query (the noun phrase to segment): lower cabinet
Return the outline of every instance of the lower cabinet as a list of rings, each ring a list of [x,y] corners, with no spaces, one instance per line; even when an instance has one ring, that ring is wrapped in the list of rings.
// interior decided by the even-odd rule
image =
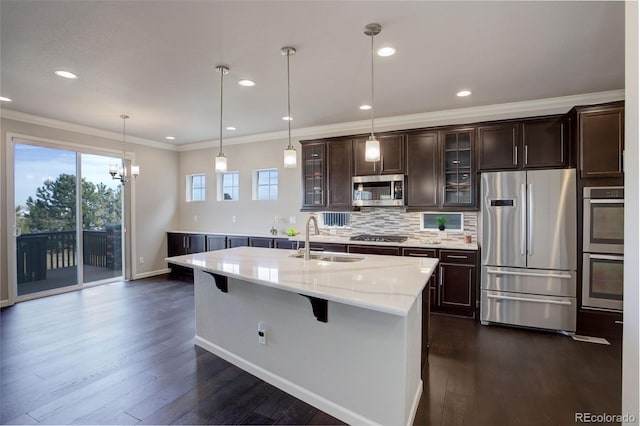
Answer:
[[[206,251],[212,251],[224,249],[226,248],[226,236],[216,235],[206,235]]]
[[[440,250],[440,262],[438,268],[438,293],[437,310],[441,312],[471,317],[476,317],[477,271],[477,252],[473,251],[455,250]]]
[[[287,239],[275,239],[274,242],[274,247],[278,249],[290,249],[294,250],[299,248],[303,248],[305,246],[305,242],[303,241],[294,241]]]
[[[310,250],[325,251],[336,252],[347,253],[347,245],[343,244],[331,243],[326,243],[310,242]]]
[[[438,258],[438,254],[437,249],[406,248],[402,248],[402,256],[419,257]],[[437,310],[438,305],[437,290],[437,284],[438,268],[432,275],[429,281],[429,300],[430,310],[433,311]]]
[[[245,246],[249,246],[249,237],[241,236],[227,236],[227,248],[240,247]]]
[[[397,256],[400,255],[400,247],[382,246],[360,245],[352,245],[350,244],[347,251],[350,253],[370,254],[383,255],[393,255]]]
[[[184,255],[203,252],[206,251],[206,240],[204,234],[199,234],[179,233],[167,232],[167,253],[168,257]],[[193,273],[192,269],[170,264],[171,273],[174,275],[192,275]]]
[[[270,248],[274,248],[274,242],[273,238],[261,237],[250,237],[249,240],[249,246],[254,247]]]

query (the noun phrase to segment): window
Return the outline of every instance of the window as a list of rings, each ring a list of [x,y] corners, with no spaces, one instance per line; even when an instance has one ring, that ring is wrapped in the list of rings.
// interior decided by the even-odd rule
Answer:
[[[255,187],[254,199],[259,200],[278,200],[278,169],[265,169],[256,171],[255,180],[256,184]]]
[[[218,201],[235,201],[239,200],[239,172],[235,171],[233,172],[219,173],[218,198],[217,196]]]
[[[421,230],[439,230],[438,218],[442,217],[445,221],[445,231],[456,231],[463,232],[463,213],[423,213],[421,216]]]
[[[351,213],[332,212],[322,212],[322,227],[351,227]]]
[[[187,175],[186,180],[186,195],[187,193],[186,200],[188,202],[201,201],[205,201],[206,197],[206,176],[203,174],[195,174],[191,175]]]

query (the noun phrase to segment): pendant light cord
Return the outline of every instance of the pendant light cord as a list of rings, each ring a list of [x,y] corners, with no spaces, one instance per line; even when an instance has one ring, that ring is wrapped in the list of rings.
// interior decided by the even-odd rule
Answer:
[[[370,112],[371,124],[371,136],[375,138],[374,131],[374,55],[373,51],[374,47],[374,35],[372,32],[371,37],[371,108]]]
[[[223,121],[222,123],[223,115],[223,85],[224,71],[225,71],[222,67],[220,70],[221,79],[220,90],[220,117],[219,140],[219,156],[223,156],[222,147],[222,141]]]
[[[290,57],[291,53],[289,50],[286,55],[287,57],[287,88],[288,118],[288,145],[287,149],[289,150],[293,149],[291,142],[291,121],[292,119],[291,114],[290,91]]]

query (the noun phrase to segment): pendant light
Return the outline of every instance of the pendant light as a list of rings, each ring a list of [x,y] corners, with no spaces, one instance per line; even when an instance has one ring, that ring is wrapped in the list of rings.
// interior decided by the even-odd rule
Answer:
[[[109,169],[109,173],[114,180],[120,180],[123,185],[124,185],[129,181],[127,172],[125,159],[126,157],[126,119],[131,117],[123,113],[120,117],[123,121],[123,145],[122,162],[119,168],[117,164],[110,164]],[[131,164],[131,175],[135,178],[139,175],[140,169],[138,165]]]
[[[291,124],[292,118],[291,114],[290,91],[290,56],[295,55],[296,51],[295,48],[286,46],[286,47],[281,48],[281,54],[287,58],[287,106],[288,110],[287,114],[288,120],[287,119],[288,127],[288,145],[284,152],[284,168],[295,168],[297,163],[297,156],[296,151],[291,142]]]
[[[371,103],[370,101],[371,109],[371,134],[365,144],[365,161],[372,162],[380,161],[380,143],[374,133],[374,57],[374,36],[381,32],[381,25],[377,23],[372,23],[365,26],[364,34],[371,37]]]
[[[222,149],[223,111],[223,83],[224,75],[229,72],[229,68],[222,65],[216,66],[216,71],[220,73],[220,114],[219,147],[219,152],[215,160],[215,171],[219,173],[227,171],[227,157],[223,154]]]

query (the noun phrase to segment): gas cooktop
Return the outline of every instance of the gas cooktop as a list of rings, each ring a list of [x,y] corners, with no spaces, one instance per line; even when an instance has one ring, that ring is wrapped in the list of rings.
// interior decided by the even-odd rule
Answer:
[[[362,241],[383,242],[394,242],[398,243],[406,241],[408,238],[407,236],[389,235],[382,235],[360,234],[362,235],[352,236],[349,240],[356,241]]]

